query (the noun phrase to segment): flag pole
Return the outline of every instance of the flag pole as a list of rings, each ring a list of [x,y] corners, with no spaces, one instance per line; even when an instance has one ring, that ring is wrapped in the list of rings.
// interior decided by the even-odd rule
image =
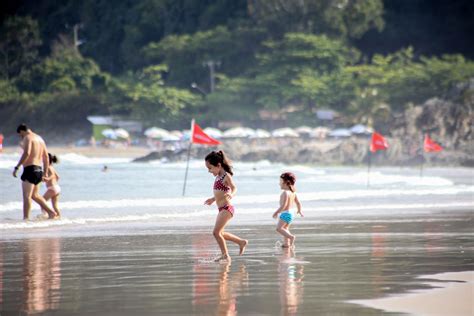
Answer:
[[[194,119],[192,119],[191,126],[191,130],[189,143],[187,157],[187,162],[186,166],[184,182],[183,187],[182,196],[185,196],[186,185],[187,183],[187,178],[189,167],[190,158],[191,148],[193,141],[194,123]]]
[[[423,176],[423,171],[424,159],[425,161],[424,156],[424,138],[422,133],[422,138],[421,147],[420,152],[421,150],[421,155],[420,172],[420,178],[424,177]]]
[[[369,188],[370,184],[370,176],[371,160],[371,152],[369,148],[368,153],[368,161],[367,178],[367,188]]]

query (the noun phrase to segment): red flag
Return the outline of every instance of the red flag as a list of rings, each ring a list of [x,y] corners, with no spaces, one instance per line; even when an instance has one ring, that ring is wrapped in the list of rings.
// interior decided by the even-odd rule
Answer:
[[[371,152],[375,152],[379,150],[384,150],[388,148],[388,144],[386,140],[382,135],[375,132],[373,132],[370,146],[370,150]]]
[[[427,152],[438,152],[443,150],[443,149],[440,145],[435,142],[426,134],[424,140],[424,151]]]
[[[213,146],[221,144],[221,142],[211,137],[204,132],[201,127],[193,121],[192,122],[192,135],[191,139],[192,143],[201,144],[206,145]]]

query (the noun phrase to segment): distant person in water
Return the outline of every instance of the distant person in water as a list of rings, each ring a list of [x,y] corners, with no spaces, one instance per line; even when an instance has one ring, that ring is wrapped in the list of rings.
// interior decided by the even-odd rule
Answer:
[[[58,174],[53,166],[53,165],[59,162],[57,156],[48,153],[49,161],[50,167],[49,165],[48,174],[44,178],[47,190],[43,196],[46,201],[49,201],[51,198],[53,208],[56,214],[55,216],[58,218],[62,215],[58,206],[58,202],[61,189],[58,183],[59,179],[59,175]]]
[[[31,208],[31,200],[33,199],[37,203],[47,212],[50,219],[54,218],[56,214],[47,205],[46,200],[38,193],[39,184],[43,179],[44,174],[48,174],[49,164],[49,159],[45,142],[40,136],[34,133],[24,124],[20,124],[17,129],[17,132],[22,140],[21,145],[23,149],[23,153],[15,168],[14,166],[13,176],[17,178],[17,172],[21,165],[23,168],[23,172],[21,176],[23,197],[23,219],[28,221]]]
[[[294,245],[296,237],[290,233],[289,228],[294,219],[295,215],[292,209],[295,203],[297,208],[297,214],[303,217],[301,210],[301,204],[296,194],[295,186],[296,178],[294,174],[289,172],[287,172],[280,175],[280,187],[283,191],[280,196],[280,207],[273,213],[273,218],[277,218],[279,213],[280,214],[276,230],[279,233],[284,237],[284,241],[282,247],[288,248],[292,248]]]
[[[226,239],[239,245],[240,250],[239,255],[243,254],[248,243],[248,241],[230,233],[224,232],[224,228],[233,216],[234,214],[234,208],[230,202],[237,190],[232,178],[233,175],[232,166],[230,162],[223,151],[213,151],[205,157],[205,164],[209,172],[216,177],[213,188],[214,197],[210,198],[205,201],[205,205],[212,205],[215,201],[218,208],[218,213],[213,231],[213,234],[218,244],[221,251],[221,256],[214,260],[217,262],[222,261],[231,261],[226,244]]]
[[[106,165],[104,165],[102,171],[103,172],[108,172],[108,166]]]

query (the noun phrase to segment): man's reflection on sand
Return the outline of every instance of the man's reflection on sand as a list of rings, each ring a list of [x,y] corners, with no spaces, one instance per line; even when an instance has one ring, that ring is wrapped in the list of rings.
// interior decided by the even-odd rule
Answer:
[[[61,265],[60,248],[60,239],[35,239],[25,241],[25,245],[23,259],[23,303],[22,310],[26,312],[32,312],[37,313],[57,309],[59,305],[60,298],[61,276],[60,263]]]
[[[280,292],[281,314],[284,315],[297,315],[298,306],[302,303],[304,286],[303,280],[304,274],[304,266],[296,260],[294,250],[289,248],[283,248],[283,252],[279,259],[278,266],[279,284]]]

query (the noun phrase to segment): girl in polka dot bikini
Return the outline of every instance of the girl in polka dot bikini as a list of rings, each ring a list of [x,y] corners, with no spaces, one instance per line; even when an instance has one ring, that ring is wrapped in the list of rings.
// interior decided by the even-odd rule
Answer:
[[[225,227],[234,214],[234,208],[230,203],[230,201],[235,194],[237,190],[232,178],[233,174],[232,170],[232,166],[223,151],[213,151],[205,157],[205,163],[208,171],[216,177],[213,188],[214,197],[210,198],[205,201],[205,205],[212,205],[215,201],[219,211],[216,220],[213,232],[213,234],[221,250],[221,256],[214,260],[217,262],[222,261],[226,261],[230,262],[231,259],[228,253],[226,242],[228,240],[238,244],[240,249],[239,255],[243,254],[248,243],[248,241],[230,233],[224,231]]]

